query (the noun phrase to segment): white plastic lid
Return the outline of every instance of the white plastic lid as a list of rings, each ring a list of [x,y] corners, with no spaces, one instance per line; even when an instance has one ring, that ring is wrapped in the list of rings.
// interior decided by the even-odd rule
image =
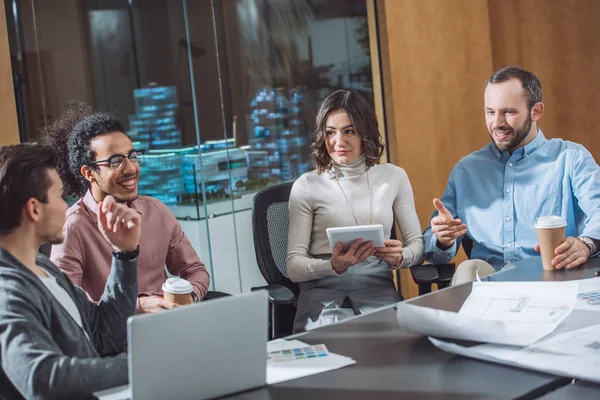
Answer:
[[[559,216],[540,216],[535,224],[535,228],[549,229],[565,227],[567,223],[565,219]]]
[[[168,278],[162,286],[162,290],[169,293],[176,294],[183,294],[192,293],[193,289],[192,285],[187,280],[180,278]]]

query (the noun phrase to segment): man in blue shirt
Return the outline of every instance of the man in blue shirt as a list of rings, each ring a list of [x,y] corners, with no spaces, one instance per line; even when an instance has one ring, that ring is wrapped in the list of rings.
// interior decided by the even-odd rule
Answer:
[[[442,200],[434,199],[435,212],[424,234],[426,260],[436,264],[449,262],[455,255],[465,234],[474,241],[470,259],[479,261],[462,263],[456,272],[454,284],[474,279],[476,269],[480,276],[494,272],[518,260],[538,255],[537,235],[534,225],[539,216],[552,215],[560,216],[567,220],[566,238],[556,249],[552,263],[557,269],[578,267],[600,250],[600,169],[588,150],[581,145],[559,139],[546,139],[537,125],[544,111],[541,84],[535,75],[518,67],[506,67],[494,73],[488,80],[484,94],[486,123],[492,143],[461,159],[451,172]]]

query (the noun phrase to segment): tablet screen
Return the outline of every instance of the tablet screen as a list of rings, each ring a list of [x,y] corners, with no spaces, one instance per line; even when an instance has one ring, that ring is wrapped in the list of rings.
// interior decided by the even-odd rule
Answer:
[[[364,242],[368,241],[372,241],[375,247],[383,247],[385,239],[384,236],[383,227],[380,223],[375,225],[352,226],[328,228],[326,230],[331,250],[339,243],[342,243],[344,250],[348,249],[356,239],[362,238]]]

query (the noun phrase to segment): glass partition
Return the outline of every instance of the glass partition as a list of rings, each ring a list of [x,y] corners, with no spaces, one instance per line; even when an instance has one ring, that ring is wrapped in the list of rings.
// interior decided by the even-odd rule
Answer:
[[[272,184],[292,181],[313,167],[309,146],[312,140],[315,118],[321,103],[328,94],[340,88],[354,88],[372,100],[373,96],[366,2],[353,0],[226,0],[212,2],[218,55],[223,139],[232,141],[232,147],[228,149],[230,162],[238,166],[229,168],[232,179],[223,183],[230,187],[232,216],[225,217],[234,225],[242,289],[247,290],[261,281],[254,255],[250,207],[252,198],[257,191]],[[227,260],[229,243],[224,243],[221,248],[214,244],[212,250],[216,265],[226,265],[233,260]],[[245,164],[232,162],[239,151],[245,152]],[[193,22],[194,14],[188,13],[188,23]],[[211,220],[211,226],[217,226],[219,220]]]
[[[313,167],[309,147],[318,106],[327,95],[338,88],[353,88],[373,99],[366,0],[5,0],[20,130],[22,141],[38,141],[40,128],[62,114],[70,101],[83,101],[100,110],[113,112],[120,118],[136,147],[145,151],[140,180],[140,194],[157,197],[171,209],[211,274],[213,289],[236,293],[264,283],[257,267],[252,237],[251,208],[254,193],[268,185],[293,180]]]

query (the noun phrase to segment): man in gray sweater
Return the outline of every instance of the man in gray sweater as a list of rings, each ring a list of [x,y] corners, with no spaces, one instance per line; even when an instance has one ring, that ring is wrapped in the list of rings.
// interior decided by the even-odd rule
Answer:
[[[99,206],[98,227],[113,249],[112,268],[102,297],[97,304],[89,300],[84,291],[77,287],[46,257],[37,253],[42,244],[57,244],[63,240],[63,228],[67,206],[63,199],[63,187],[55,166],[54,154],[50,148],[32,143],[0,147],[0,399],[12,399],[89,398],[96,391],[128,383],[127,354],[123,353],[127,345],[126,321],[135,311],[138,288],[137,279],[137,258],[141,219],[138,213],[108,196]]]

